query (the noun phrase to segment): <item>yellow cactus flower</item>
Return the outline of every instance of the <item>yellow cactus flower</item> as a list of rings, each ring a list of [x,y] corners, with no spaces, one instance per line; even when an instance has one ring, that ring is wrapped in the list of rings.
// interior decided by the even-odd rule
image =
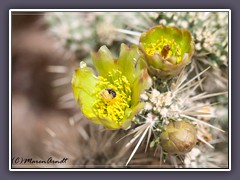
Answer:
[[[151,79],[149,76],[146,68],[140,60],[140,54],[137,46],[133,44],[130,48],[122,43],[119,58],[117,59],[113,58],[110,52],[106,46],[102,46],[97,53],[92,52],[91,55],[92,59],[98,73],[97,77],[92,70],[83,62],[80,63],[80,67],[76,69],[75,73],[72,80],[72,85],[74,96],[81,109],[83,114],[90,120],[95,123],[104,125],[107,129],[117,129],[121,128],[126,129],[131,125],[131,120],[134,116],[137,113],[144,107],[144,103],[140,101],[140,94],[151,86]]]
[[[143,33],[140,38],[139,48],[143,52],[145,59],[146,63],[148,64],[149,74],[157,77],[161,79],[167,79],[172,77],[178,75],[183,68],[190,63],[192,56],[194,52],[194,41],[190,32],[186,29],[179,29],[175,27],[159,25],[154,27],[147,31]]]

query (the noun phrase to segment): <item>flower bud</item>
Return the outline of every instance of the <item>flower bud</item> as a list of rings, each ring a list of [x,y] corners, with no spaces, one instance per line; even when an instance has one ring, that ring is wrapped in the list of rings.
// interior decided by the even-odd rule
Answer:
[[[165,128],[160,137],[160,142],[164,152],[172,154],[183,154],[191,151],[192,149],[196,144],[197,140],[197,136],[195,128],[187,121],[183,120],[181,121],[170,121],[170,122]]]

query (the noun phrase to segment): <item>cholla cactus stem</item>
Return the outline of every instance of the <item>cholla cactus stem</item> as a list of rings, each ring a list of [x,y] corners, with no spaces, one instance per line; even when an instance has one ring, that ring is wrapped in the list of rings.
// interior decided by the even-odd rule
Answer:
[[[195,95],[191,97],[192,94],[204,79],[205,78],[201,79],[194,82],[199,77],[210,68],[208,68],[203,71],[186,82],[187,77],[182,70],[175,84],[174,83],[169,87],[167,87],[167,91],[163,93],[157,91],[157,89],[153,89],[149,92],[145,92],[145,98],[147,103],[152,103],[152,105],[156,104],[160,109],[157,108],[156,110],[144,115],[141,114],[137,115],[140,118],[145,120],[145,122],[136,128],[126,136],[136,133],[133,138],[126,146],[129,146],[139,138],[138,142],[132,152],[126,164],[127,166],[131,160],[142,142],[147,135],[146,151],[152,134],[155,135],[157,126],[156,124],[163,126],[167,123],[169,119],[175,120],[186,119],[196,123],[204,125],[220,131],[225,132],[221,129],[217,127],[202,120],[197,119],[200,117],[207,117],[212,118],[216,116],[209,112],[203,112],[202,108],[210,105],[203,105],[192,107],[192,105],[187,105],[190,103],[212,97],[222,95],[227,93],[224,92],[208,94],[205,92]],[[213,147],[210,143],[206,141],[201,137],[197,135],[197,139],[201,141],[213,149]],[[162,112],[165,108],[167,112]],[[164,106],[167,105],[167,110]],[[210,104],[214,106],[214,103]],[[154,98],[150,96],[156,97]],[[154,138],[157,139],[157,137]]]

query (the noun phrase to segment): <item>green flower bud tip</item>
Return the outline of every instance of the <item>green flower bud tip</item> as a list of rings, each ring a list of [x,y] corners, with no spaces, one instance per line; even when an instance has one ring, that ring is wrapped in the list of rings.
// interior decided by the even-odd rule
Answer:
[[[74,96],[84,115],[91,121],[95,123],[104,125],[107,129],[117,129],[121,128],[126,129],[130,126],[132,118],[144,107],[144,103],[140,101],[140,94],[151,86],[151,78],[148,76],[147,69],[141,61],[136,61],[140,55],[137,45],[134,45],[129,48],[124,44],[121,45],[120,55],[118,59],[113,58],[111,53],[106,46],[102,46],[97,53],[92,52],[91,54],[93,62],[99,75],[97,77],[90,68],[83,62],[80,63],[80,68],[76,69],[75,73],[72,80],[72,85]]]
[[[191,34],[188,30],[184,29],[179,29],[175,27],[159,25],[154,27],[147,31],[143,33],[140,38],[139,48],[143,52],[145,61],[148,65],[149,73],[153,76],[163,79],[173,78],[171,77],[178,75],[181,70],[188,64],[190,63],[192,56],[194,52],[194,41]]]
[[[171,121],[165,128],[165,129],[160,136],[160,142],[164,152],[171,154],[184,154],[191,151],[194,146],[196,145],[197,139],[197,133],[195,129],[188,121],[183,120],[181,121]]]

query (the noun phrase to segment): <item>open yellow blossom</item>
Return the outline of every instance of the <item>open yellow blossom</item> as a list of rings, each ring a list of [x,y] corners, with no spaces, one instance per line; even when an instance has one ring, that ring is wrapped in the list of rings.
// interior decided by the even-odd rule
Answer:
[[[142,64],[140,58],[141,56],[137,46],[133,44],[130,48],[122,43],[119,58],[117,59],[113,58],[110,52],[106,46],[102,46],[97,53],[92,52],[91,55],[92,59],[98,73],[97,77],[92,70],[83,62],[80,63],[80,67],[76,69],[75,73],[72,80],[72,84],[74,96],[80,107],[84,115],[90,120],[95,123],[104,125],[107,129],[117,129],[121,128],[125,129],[129,127],[131,123],[131,119],[144,107],[144,103],[140,101],[140,94],[151,86],[151,79],[148,75],[147,69],[145,67],[143,62]]]
[[[178,75],[181,70],[187,65],[191,62],[191,58],[194,52],[194,41],[190,32],[186,29],[180,29],[176,27],[166,26],[161,25],[153,27],[144,33],[143,32],[140,38],[139,47],[143,53],[145,58],[146,63],[148,64],[149,74],[157,77],[161,79],[168,79]]]

